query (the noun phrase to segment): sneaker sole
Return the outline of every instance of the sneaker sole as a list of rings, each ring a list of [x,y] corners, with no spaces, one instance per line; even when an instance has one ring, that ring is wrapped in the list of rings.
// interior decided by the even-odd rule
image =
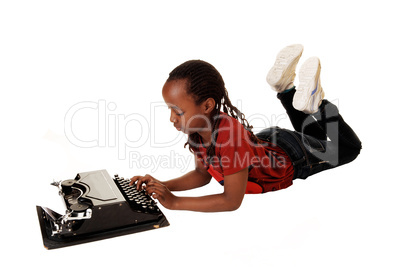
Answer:
[[[296,92],[293,99],[293,107],[296,109],[306,113],[313,113],[317,112],[320,103],[324,96],[324,94],[319,83],[320,72],[321,68],[319,59],[316,56],[311,58],[307,59],[305,63],[301,66],[299,73],[299,85],[296,89]]]
[[[299,60],[302,54],[303,50],[303,46],[298,44],[294,45],[291,45],[284,48],[277,54],[276,60],[273,66],[269,71],[266,77],[267,83],[273,87],[278,86],[280,81],[283,80],[283,77],[287,70],[289,66],[294,66]]]

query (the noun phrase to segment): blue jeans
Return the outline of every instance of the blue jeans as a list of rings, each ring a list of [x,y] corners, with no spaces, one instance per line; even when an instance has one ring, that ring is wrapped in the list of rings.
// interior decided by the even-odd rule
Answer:
[[[277,127],[267,128],[255,135],[261,139],[266,140],[283,149],[288,155],[292,161],[295,171],[294,179],[299,178],[305,179],[310,175],[348,163],[354,160],[359,154],[362,147],[359,139],[353,130],[343,119],[336,106],[324,99],[318,112],[310,115],[294,109],[292,102],[295,90],[286,93],[278,94],[278,98],[284,107],[290,119],[295,131],[285,129]]]

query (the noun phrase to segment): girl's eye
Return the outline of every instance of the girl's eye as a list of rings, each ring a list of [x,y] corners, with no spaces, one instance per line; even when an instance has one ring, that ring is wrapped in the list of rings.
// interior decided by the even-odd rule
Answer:
[[[167,107],[172,111],[174,112],[176,116],[180,116],[184,115],[184,112],[180,109],[177,107]]]
[[[179,109],[174,109],[174,113],[178,116],[181,116],[185,113]]]

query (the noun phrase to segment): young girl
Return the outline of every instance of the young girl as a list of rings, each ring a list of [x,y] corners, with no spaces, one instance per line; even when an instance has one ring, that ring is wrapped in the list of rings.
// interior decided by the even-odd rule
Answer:
[[[324,95],[320,81],[320,63],[318,58],[310,58],[301,67],[299,75],[299,88],[294,87],[295,70],[303,50],[302,45],[292,45],[280,50],[273,66],[267,76],[267,81],[278,94],[277,96],[286,110],[289,116],[295,131],[274,127],[266,129],[255,135],[245,117],[230,101],[223,79],[217,70],[209,63],[199,60],[188,61],[175,68],[170,74],[162,90],[162,95],[171,112],[170,120],[176,129],[189,135],[186,145],[195,155],[195,169],[179,178],[166,181],[160,181],[149,175],[131,177],[131,186],[136,183],[137,189],[144,187],[146,192],[168,209],[199,211],[209,212],[216,211],[231,211],[240,208],[245,193],[263,193],[289,187],[296,178],[304,179],[313,174],[348,163],[355,159],[360,152],[361,142],[353,131],[344,121],[333,104],[323,99]],[[224,188],[223,193],[198,197],[177,197],[171,192],[191,189],[203,186],[210,182],[213,176]]]

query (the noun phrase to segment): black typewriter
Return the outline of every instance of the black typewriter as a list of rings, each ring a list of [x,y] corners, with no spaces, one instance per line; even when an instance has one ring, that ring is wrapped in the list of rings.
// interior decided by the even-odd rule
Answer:
[[[105,169],[97,171],[78,173],[74,180],[72,179],[51,183],[59,188],[59,193],[66,207],[66,213],[62,215],[46,207],[36,206],[44,245],[46,249],[51,249],[69,246],[142,231],[168,226],[169,223],[164,215],[160,210],[154,200],[143,191],[138,191],[135,186],[129,186],[130,180],[122,178],[117,175],[112,178]]]

